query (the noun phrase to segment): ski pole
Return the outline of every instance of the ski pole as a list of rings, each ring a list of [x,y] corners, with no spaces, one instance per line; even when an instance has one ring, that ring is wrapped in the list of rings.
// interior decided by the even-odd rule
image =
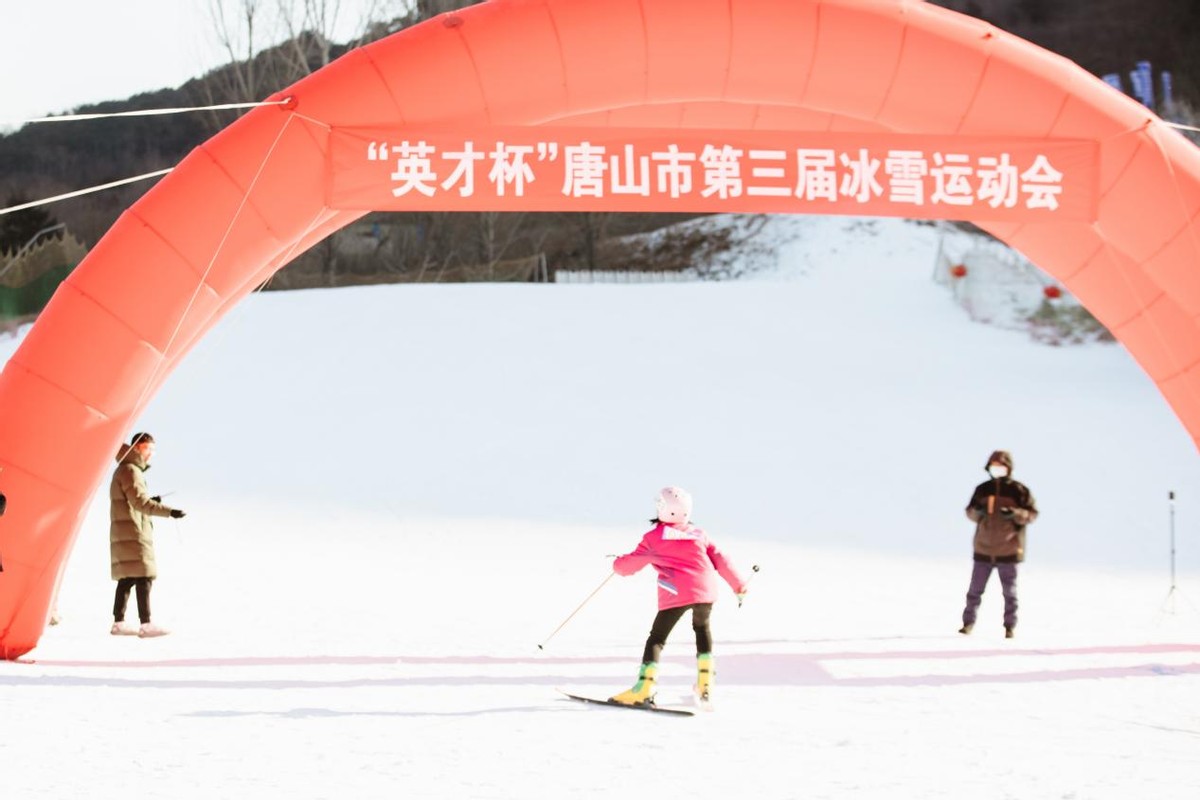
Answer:
[[[616,573],[611,571],[606,578],[583,600],[575,610],[546,637],[542,643],[538,644],[538,649],[543,650],[545,644],[559,632],[607,583]]]
[[[756,564],[751,567],[753,574],[746,581],[743,585],[743,589],[749,586],[749,584],[754,577],[760,570],[760,566]],[[738,601],[738,605],[739,609],[742,606],[743,598],[742,596],[739,596]]]

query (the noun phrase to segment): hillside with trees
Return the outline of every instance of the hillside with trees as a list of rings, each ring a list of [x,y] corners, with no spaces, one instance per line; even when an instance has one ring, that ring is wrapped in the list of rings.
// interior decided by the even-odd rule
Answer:
[[[1200,3],[1195,0],[931,0],[936,4],[974,16],[1068,58],[1097,76],[1116,72],[1126,78],[1137,62],[1144,60],[1151,62],[1156,74],[1161,70],[1170,71],[1175,79],[1176,96],[1193,109],[1200,107]]]

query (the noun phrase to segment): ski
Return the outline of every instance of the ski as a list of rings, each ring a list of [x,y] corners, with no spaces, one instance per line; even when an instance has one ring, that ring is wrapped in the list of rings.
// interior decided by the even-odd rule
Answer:
[[[668,706],[644,705],[632,705],[615,702],[611,700],[588,697],[570,693],[562,689],[557,690],[568,698],[582,703],[600,705],[615,708],[645,711],[690,717],[695,715],[694,710]]]

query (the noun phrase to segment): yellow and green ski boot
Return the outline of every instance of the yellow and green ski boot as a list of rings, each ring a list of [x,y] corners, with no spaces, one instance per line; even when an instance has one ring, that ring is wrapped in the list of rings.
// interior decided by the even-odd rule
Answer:
[[[710,706],[712,685],[715,675],[715,663],[711,653],[705,653],[697,655],[697,680],[694,689],[698,704],[706,708]]]
[[[629,705],[654,705],[655,686],[658,667],[653,661],[642,664],[639,670],[638,678],[632,688],[610,698],[611,702]]]

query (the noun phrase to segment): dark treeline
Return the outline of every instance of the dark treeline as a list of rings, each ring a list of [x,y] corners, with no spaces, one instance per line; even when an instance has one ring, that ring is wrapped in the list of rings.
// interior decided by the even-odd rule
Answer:
[[[434,276],[451,274],[456,268],[484,266],[544,254],[551,268],[615,268],[635,256],[655,268],[679,268],[679,254],[695,245],[676,243],[667,256],[622,248],[613,237],[656,228],[685,217],[676,215],[552,214],[374,214],[312,249],[292,270],[324,275],[330,285],[347,272]],[[1118,72],[1125,76],[1138,60],[1151,60],[1155,69],[1173,71],[1177,96],[1196,107],[1200,86],[1200,0],[944,0],[936,4],[969,13],[1062,54],[1097,74]],[[29,125],[0,139],[0,204],[7,206],[170,167],[235,118],[234,111]],[[181,86],[76,109],[83,113],[207,105],[261,98],[298,80],[347,50],[310,33],[261,53],[250,62],[231,63]],[[60,202],[35,213],[9,215],[0,229],[0,252],[16,250],[33,227],[61,221],[87,246],[94,245],[120,214],[153,184],[144,182]],[[410,17],[374,26],[359,43],[380,38],[433,14],[472,4],[475,0],[427,0]]]
[[[565,267],[595,269],[626,263],[631,254],[656,268],[677,269],[687,266],[678,257],[694,245],[680,245],[676,236],[657,253],[627,250],[616,237],[656,229],[695,215],[576,213],[571,214],[483,213],[431,214],[378,213],[334,235],[297,259],[273,286],[338,285],[373,275],[440,280],[448,276],[495,275],[497,264],[540,257],[548,270]],[[28,125],[0,139],[0,206],[5,207],[173,167],[193,149],[236,119],[237,111],[221,111]],[[350,46],[333,44],[310,32],[260,53],[252,61],[232,62],[181,86],[74,109],[78,113],[106,113],[162,108],[204,106],[257,100],[292,84],[346,52]],[[148,180],[0,217],[0,253],[17,251],[41,227],[61,221],[87,246],[93,246],[116,219],[153,184]],[[436,14],[474,4],[477,0],[424,0],[409,17],[374,25],[354,46],[375,40]]]
[[[1176,81],[1176,95],[1193,107],[1200,106],[1200,2],[1196,0],[931,0],[934,4],[954,9],[988,21],[1001,28],[1066,57],[1097,76],[1115,72],[1123,76],[1125,88],[1129,88],[1128,75],[1138,61],[1149,60],[1157,74],[1162,70],[1171,71]]]

